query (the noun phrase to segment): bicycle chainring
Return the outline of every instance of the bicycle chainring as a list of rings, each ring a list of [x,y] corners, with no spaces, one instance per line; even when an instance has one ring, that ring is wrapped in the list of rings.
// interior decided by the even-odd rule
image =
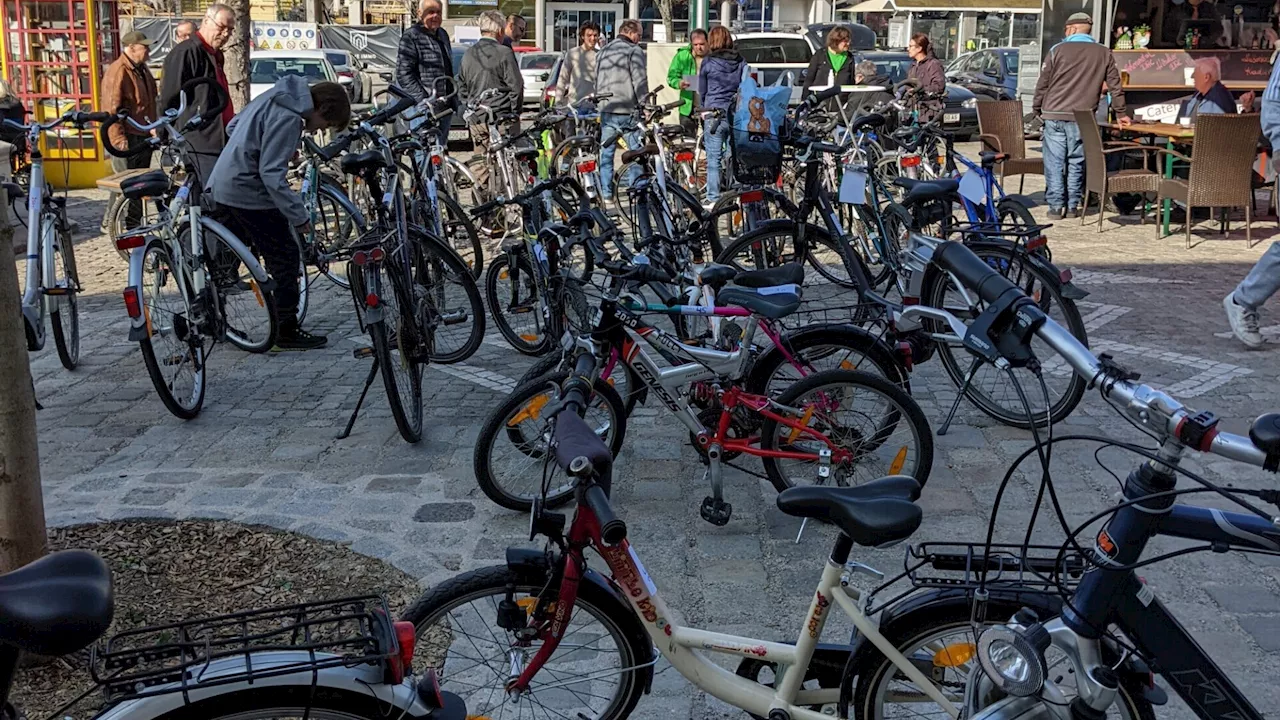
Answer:
[[[729,438],[740,439],[750,437],[753,430],[752,421],[757,418],[744,408],[731,413],[729,430],[727,434]],[[718,402],[713,407],[707,407],[698,413],[699,422],[708,429],[709,434],[714,434],[719,425],[722,410]],[[691,443],[704,462],[708,460],[706,449],[700,446],[697,440],[697,435],[690,434]],[[722,450],[721,461],[726,462],[736,458],[742,453],[735,451]],[[758,430],[759,422],[753,423]]]

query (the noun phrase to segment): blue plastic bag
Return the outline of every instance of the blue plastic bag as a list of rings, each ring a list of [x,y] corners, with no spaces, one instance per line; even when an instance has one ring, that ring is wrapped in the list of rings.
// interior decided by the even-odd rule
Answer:
[[[760,86],[750,73],[750,68],[745,66],[732,119],[735,170],[742,180],[772,184],[781,166],[782,156],[782,136],[791,90],[788,74],[784,73],[774,85]],[[742,175],[752,176],[760,173],[758,178],[743,178]]]

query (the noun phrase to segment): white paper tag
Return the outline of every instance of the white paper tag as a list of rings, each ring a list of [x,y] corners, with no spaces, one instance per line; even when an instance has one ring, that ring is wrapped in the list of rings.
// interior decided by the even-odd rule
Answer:
[[[867,195],[867,174],[859,170],[846,170],[842,178],[839,193],[839,199],[841,203],[852,204],[865,204]]]
[[[646,569],[632,547],[628,545],[628,552],[643,583],[650,596],[655,595],[657,591],[656,587]]]
[[[790,294],[799,295],[799,286],[794,284],[785,284],[783,285],[773,286],[758,288],[756,292],[761,295]]]
[[[985,203],[986,197],[985,182],[979,173],[972,171],[967,171],[961,177],[959,183],[959,192],[962,197],[976,204],[980,204]]]

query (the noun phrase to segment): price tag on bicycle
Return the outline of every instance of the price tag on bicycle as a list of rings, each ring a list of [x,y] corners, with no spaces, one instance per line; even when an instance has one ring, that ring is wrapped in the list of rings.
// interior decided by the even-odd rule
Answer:
[[[839,199],[841,203],[852,204],[866,204],[867,196],[867,173],[860,167],[848,162],[845,166],[839,190]]]
[[[986,189],[984,179],[980,174],[971,170],[961,175],[958,190],[961,196],[966,199],[975,204],[980,205],[984,204],[986,199]]]

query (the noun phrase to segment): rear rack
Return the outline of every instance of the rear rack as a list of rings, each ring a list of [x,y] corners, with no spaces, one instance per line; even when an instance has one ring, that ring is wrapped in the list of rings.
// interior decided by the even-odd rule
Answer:
[[[146,628],[119,633],[94,648],[89,668],[96,683],[103,688],[107,702],[181,692],[185,697],[190,690],[234,683],[251,683],[261,679],[304,672],[313,674],[325,668],[383,663],[397,651],[389,611],[383,596],[371,595],[263,609]],[[296,661],[274,662],[266,667],[255,667],[253,654],[278,651],[306,654]],[[201,677],[216,660],[240,657],[244,668],[210,677]]]

